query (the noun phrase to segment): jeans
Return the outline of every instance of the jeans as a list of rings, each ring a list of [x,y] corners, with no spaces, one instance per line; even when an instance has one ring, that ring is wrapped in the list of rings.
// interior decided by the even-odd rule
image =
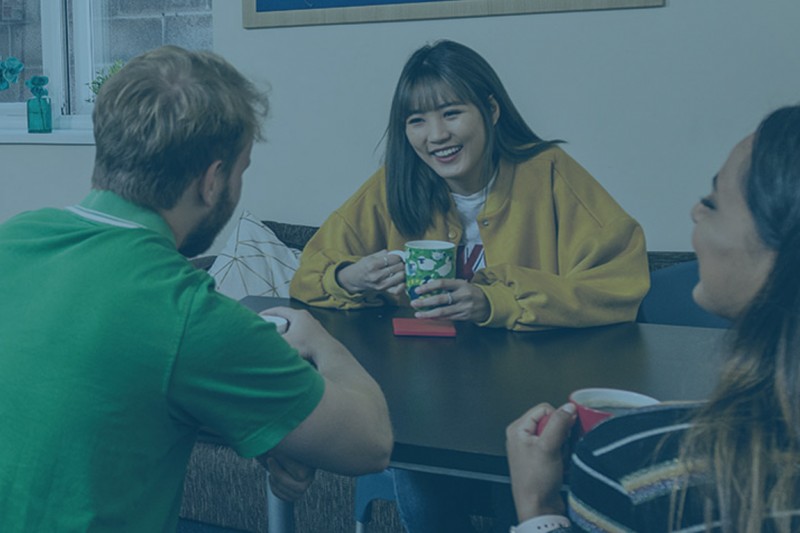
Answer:
[[[393,469],[396,496],[399,514],[404,527],[410,533],[467,533],[475,531],[470,520],[470,515],[488,516],[492,518],[494,532],[507,533],[511,525],[516,524],[516,517],[510,485],[449,476],[398,469]]]

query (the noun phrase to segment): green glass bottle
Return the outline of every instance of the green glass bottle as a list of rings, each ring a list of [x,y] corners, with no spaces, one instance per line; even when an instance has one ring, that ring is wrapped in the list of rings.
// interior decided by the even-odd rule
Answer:
[[[46,96],[30,98],[27,102],[27,111],[28,133],[52,133],[52,111],[50,98]]]

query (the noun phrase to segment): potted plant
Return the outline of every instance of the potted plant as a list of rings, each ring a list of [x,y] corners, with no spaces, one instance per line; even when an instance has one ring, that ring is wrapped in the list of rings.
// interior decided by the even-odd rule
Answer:
[[[24,82],[34,96],[27,101],[27,111],[28,133],[48,133],[52,132],[52,110],[51,103],[46,86],[50,80],[47,76],[34,76]]]
[[[89,99],[86,100],[93,103],[102,86],[109,78],[120,70],[124,66],[125,62],[120,59],[116,59],[113,64],[106,69],[104,68],[97,71],[94,79],[87,84],[92,94]]]

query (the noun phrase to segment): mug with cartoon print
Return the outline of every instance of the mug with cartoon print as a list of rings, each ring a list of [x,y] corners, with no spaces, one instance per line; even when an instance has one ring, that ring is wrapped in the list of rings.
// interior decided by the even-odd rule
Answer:
[[[406,288],[410,300],[431,295],[438,293],[438,291],[428,293],[423,296],[417,294],[415,289],[421,285],[435,279],[445,278],[454,279],[456,270],[455,265],[455,244],[446,241],[426,240],[418,240],[405,243],[405,251],[396,250],[388,252],[402,258],[405,264]]]

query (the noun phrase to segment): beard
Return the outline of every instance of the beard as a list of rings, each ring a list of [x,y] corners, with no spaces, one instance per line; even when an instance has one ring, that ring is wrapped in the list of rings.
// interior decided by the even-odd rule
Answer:
[[[183,255],[190,258],[198,255],[206,251],[213,244],[214,240],[227,223],[235,209],[235,204],[231,199],[229,186],[227,182],[219,200],[209,215],[198,223],[196,227],[191,230],[178,250]]]

